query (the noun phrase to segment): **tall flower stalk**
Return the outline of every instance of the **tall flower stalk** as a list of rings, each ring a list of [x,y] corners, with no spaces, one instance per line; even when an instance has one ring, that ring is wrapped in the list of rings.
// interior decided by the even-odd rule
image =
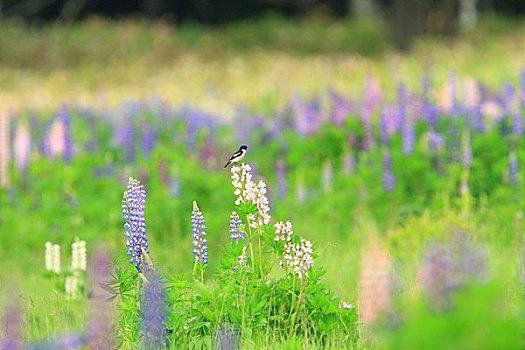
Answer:
[[[199,269],[201,282],[205,281],[204,280],[204,269],[208,262],[208,249],[206,235],[207,237],[204,217],[198,206],[196,201],[193,201],[192,220],[192,230],[194,262],[194,268],[193,272],[194,276]]]
[[[125,228],[126,246],[128,249],[129,262],[134,265],[138,272],[141,273],[153,267],[149,258],[149,249],[144,215],[146,199],[146,194],[142,184],[137,180],[130,177],[128,183],[127,189],[124,193],[122,204],[123,217],[125,221],[124,228]]]

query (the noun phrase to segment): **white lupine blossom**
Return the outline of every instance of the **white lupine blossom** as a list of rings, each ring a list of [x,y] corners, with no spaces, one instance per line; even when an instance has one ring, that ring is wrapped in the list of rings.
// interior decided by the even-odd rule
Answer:
[[[285,244],[284,249],[284,262],[281,264],[291,268],[301,280],[304,276],[308,277],[308,271],[313,264],[313,259],[312,255],[313,253],[312,246],[311,242],[301,237],[300,240],[300,244],[293,243],[289,242]]]
[[[45,243],[45,269],[48,271],[52,271],[53,267],[53,244],[49,241]]]
[[[250,226],[253,227],[265,225],[269,223],[271,219],[270,213],[269,202],[266,196],[267,191],[265,182],[261,179],[258,183],[252,182],[251,168],[249,165],[242,163],[242,164],[231,167],[232,177],[232,184],[235,189],[234,194],[238,197],[235,202],[236,205],[250,202],[257,206],[258,214],[253,214],[249,216],[250,222]]]
[[[276,241],[282,240],[283,241],[290,241],[293,233],[292,225],[290,221],[283,222],[281,221],[275,223],[275,227],[276,229],[275,233],[276,235],[274,239]]]
[[[71,266],[72,270],[79,270],[86,271],[87,262],[86,257],[86,243],[84,240],[80,240],[76,239],[72,244],[72,257]]]
[[[47,271],[51,271],[59,274],[61,271],[60,246],[57,244],[53,244],[49,241],[45,243],[45,268]]]
[[[52,271],[53,271],[58,274],[61,272],[61,262],[60,249],[60,245],[56,244],[54,244],[53,247],[53,256]]]
[[[78,275],[75,271],[71,276],[67,276],[65,279],[65,284],[64,288],[65,290],[65,295],[67,299],[76,299],[79,295],[79,280]]]

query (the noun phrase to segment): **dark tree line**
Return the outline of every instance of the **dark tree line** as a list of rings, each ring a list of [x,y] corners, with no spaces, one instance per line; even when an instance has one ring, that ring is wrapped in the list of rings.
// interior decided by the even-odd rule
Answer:
[[[477,18],[478,14],[489,11],[506,15],[525,16],[525,0],[121,0],[117,1],[99,0],[0,0],[0,16],[21,18],[28,21],[38,22],[55,20],[74,21],[92,15],[97,15],[115,18],[130,16],[143,16],[156,19],[160,18],[177,23],[192,21],[210,24],[219,24],[259,17],[271,11],[286,17],[297,17],[312,11],[321,9],[337,17],[368,15],[372,12],[378,16],[383,16],[390,26],[394,40],[399,48],[407,49],[416,36],[427,33],[454,35],[460,27]],[[366,13],[361,13],[363,8],[367,8]]]
[[[273,11],[286,16],[298,16],[315,8],[322,7],[329,10],[334,16],[345,16],[352,15],[352,4],[360,0],[123,0],[118,1],[98,0],[0,0],[1,13],[5,16],[15,16],[30,20],[52,20],[59,19],[74,20],[93,14],[111,17],[118,17],[134,15],[140,15],[155,18],[163,18],[175,21],[195,21],[207,23],[222,23],[237,20],[257,17],[269,11]],[[361,0],[373,2],[378,9],[383,12],[390,18],[397,16],[404,16],[405,12],[413,17],[414,21],[413,26],[422,27],[423,18],[428,11],[437,9],[445,13],[456,13],[461,0]],[[525,0],[476,0],[477,7],[482,10],[490,10],[506,14],[514,14],[521,15],[525,14]]]

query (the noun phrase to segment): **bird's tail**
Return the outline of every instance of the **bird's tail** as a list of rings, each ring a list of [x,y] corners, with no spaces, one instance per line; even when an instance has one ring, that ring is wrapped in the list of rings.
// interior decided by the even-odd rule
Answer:
[[[231,163],[231,161],[228,161],[224,167],[225,168],[227,168]]]

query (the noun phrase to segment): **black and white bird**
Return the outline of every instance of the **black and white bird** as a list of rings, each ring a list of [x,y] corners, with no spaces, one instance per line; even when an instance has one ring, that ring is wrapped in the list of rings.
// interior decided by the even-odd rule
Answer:
[[[225,168],[227,168],[230,164],[238,162],[242,160],[245,156],[247,152],[248,146],[244,145],[241,145],[238,151],[234,153],[224,167]]]

